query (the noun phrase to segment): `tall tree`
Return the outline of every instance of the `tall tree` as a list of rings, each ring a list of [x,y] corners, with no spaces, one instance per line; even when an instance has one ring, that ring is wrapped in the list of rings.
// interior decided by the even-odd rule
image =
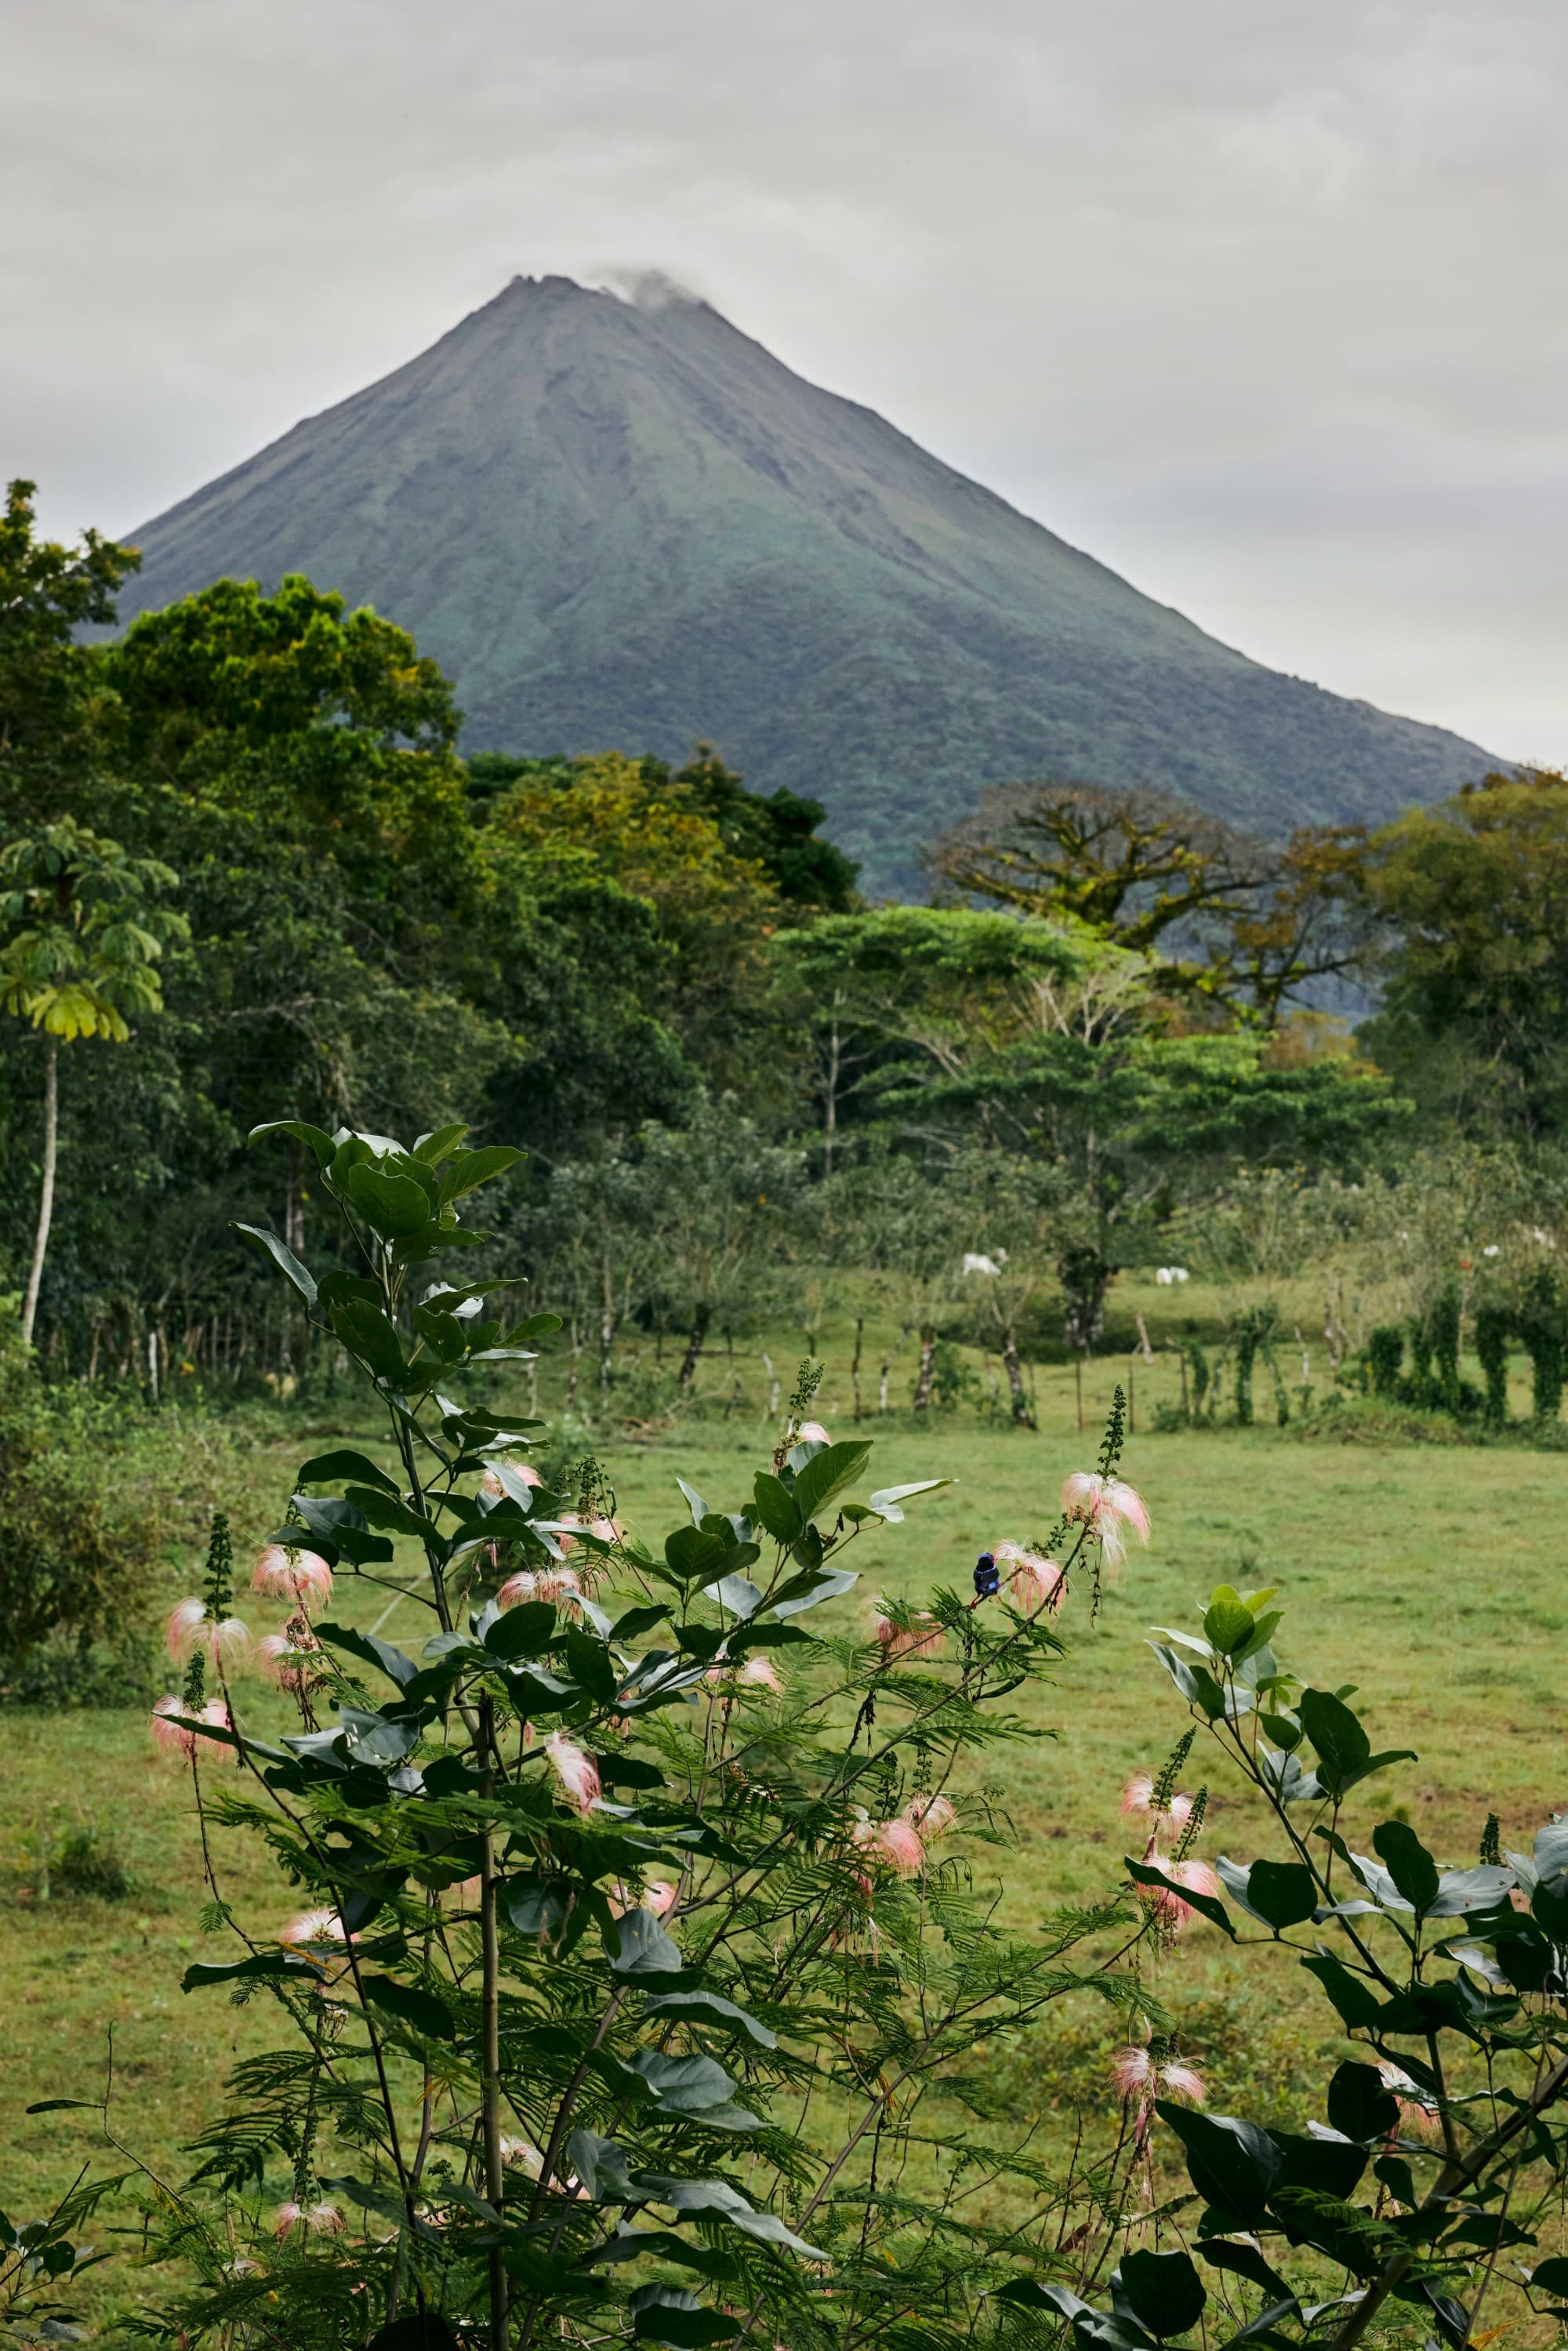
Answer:
[[[162,1006],[157,967],[165,941],[184,933],[184,917],[154,901],[177,884],[177,875],[156,860],[129,855],[119,843],[93,833],[68,818],[9,841],[0,852],[0,924],[5,935],[0,952],[0,1002],[43,1034],[45,1057],[43,1160],[38,1213],[23,1311],[23,1343],[31,1345],[53,1212],[57,1157],[59,1043],[94,1037],[122,1043],[130,1038],[126,1011],[157,1012]]]
[[[1389,928],[1383,1009],[1360,1033],[1371,1051],[1429,1108],[1473,1132],[1542,1136],[1568,1132],[1568,776],[1539,768],[1516,776],[1493,774],[1436,809],[1412,810],[1374,838],[1370,891]]]

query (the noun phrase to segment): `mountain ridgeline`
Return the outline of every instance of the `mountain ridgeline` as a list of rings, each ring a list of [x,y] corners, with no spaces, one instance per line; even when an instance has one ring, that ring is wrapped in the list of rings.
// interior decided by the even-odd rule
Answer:
[[[231,575],[274,586],[293,570],[404,624],[456,682],[467,750],[651,752],[677,761],[702,737],[761,791],[785,786],[825,802],[832,834],[864,862],[871,889],[906,890],[917,882],[916,845],[968,810],[988,783],[1042,776],[1167,790],[1248,828],[1276,835],[1301,822],[1387,818],[1406,803],[1436,799],[1498,762],[1464,739],[1270,671],[1217,641],[922,449],[872,411],[805,381],[700,300],[637,304],[556,277],[517,280],[411,362],[314,418],[131,535],[146,560],[120,605],[125,619]]]

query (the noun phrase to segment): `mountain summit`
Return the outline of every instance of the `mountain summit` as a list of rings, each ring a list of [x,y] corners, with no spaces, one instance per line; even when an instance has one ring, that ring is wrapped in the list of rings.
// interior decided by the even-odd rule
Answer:
[[[910,883],[916,844],[970,807],[986,783],[1037,776],[1161,788],[1266,833],[1305,821],[1386,818],[1408,801],[1436,799],[1497,762],[1463,739],[1270,671],[1224,645],[922,449],[872,411],[805,381],[705,303],[666,287],[636,301],[549,277],[518,279],[402,369],[316,417],[132,535],[146,561],[121,606],[125,618],[230,575],[274,585],[294,570],[402,622],[456,681],[467,749],[651,751],[674,759],[705,737],[759,789],[785,785],[824,800],[835,836],[865,861],[873,888]]]

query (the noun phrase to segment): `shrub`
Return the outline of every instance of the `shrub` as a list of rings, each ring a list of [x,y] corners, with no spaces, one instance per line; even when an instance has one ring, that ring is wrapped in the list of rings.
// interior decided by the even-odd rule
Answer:
[[[146,1626],[161,1554],[175,1522],[175,1447],[151,1427],[134,1405],[46,1388],[34,1374],[13,1325],[0,1343],[0,1699],[49,1705],[142,1703],[148,1686]]]

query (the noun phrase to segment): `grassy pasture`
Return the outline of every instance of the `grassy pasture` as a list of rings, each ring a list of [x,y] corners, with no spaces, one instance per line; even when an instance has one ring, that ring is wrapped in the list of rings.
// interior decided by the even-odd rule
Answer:
[[[1137,1429],[1125,1464],[1155,1515],[1153,1544],[1132,1557],[1094,1628],[1075,1593],[1061,1628],[1070,1644],[1047,1712],[1056,1738],[989,1763],[1023,1841],[1004,1869],[1003,1903],[1015,1925],[1115,1884],[1125,1847],[1117,1793],[1129,1771],[1161,1761],[1185,1726],[1185,1712],[1143,1642],[1151,1625],[1190,1625],[1215,1581],[1279,1584],[1286,1614],[1280,1646],[1295,1669],[1328,1687],[1355,1682],[1376,1743],[1416,1747],[1420,1760],[1374,1784],[1368,1820],[1401,1809],[1444,1861],[1471,1860],[1487,1809],[1501,1813],[1506,1844],[1568,1800],[1558,1642],[1565,1624],[1560,1534],[1568,1503],[1568,1457],[1500,1447],[1379,1447],[1297,1441],[1270,1428],[1154,1434],[1154,1403],[1177,1393],[1173,1362],[1136,1365]],[[183,1996],[178,1977],[191,1957],[216,1955],[196,1924],[204,1892],[183,1775],[152,1757],[140,1714],[0,1714],[0,1996],[5,2062],[0,2068],[0,2202],[16,2216],[70,2180],[94,2140],[90,2116],[24,2115],[31,2098],[98,2095],[113,2027],[119,2130],[158,2169],[182,2173],[181,2146],[212,2107],[231,2056],[271,2035],[265,2004],[232,2008],[220,1992]],[[863,1619],[870,1594],[965,1581],[978,1548],[1046,1531],[1062,1472],[1088,1461],[1117,1363],[1090,1368],[1082,1439],[1071,1372],[1040,1373],[1038,1435],[936,1417],[923,1432],[897,1413],[875,1427],[874,1483],[951,1474],[957,1483],[855,1549],[863,1585],[841,1609]],[[1332,2015],[1292,1962],[1267,1955],[1245,1968],[1210,1928],[1186,1938],[1162,1985],[1210,2070],[1215,2105],[1295,2119],[1335,2040]],[[602,1447],[625,1520],[654,1543],[683,1514],[677,1468],[719,1507],[738,1507],[771,1441],[752,1404],[655,1441]],[[114,1844],[135,1882],[130,1899],[33,1898],[25,1892],[37,1838],[82,1823]],[[1046,2109],[1099,2098],[1114,2022],[1100,2013],[1067,2018],[1037,2045],[1040,2103]],[[350,1415],[254,1447],[230,1507],[245,1542],[270,1523],[301,1452],[367,1427]],[[258,1922],[290,1908],[247,1839],[217,1855],[225,1895]],[[1259,1824],[1219,1771],[1204,1852],[1252,1856]],[[821,1404],[838,1434],[850,1423],[842,1348],[834,1346]],[[385,1594],[340,1586],[345,1613],[368,1625],[382,1616]],[[383,1626],[390,1637],[418,1638],[419,1612],[403,1602]],[[120,2267],[100,2273],[107,2303],[135,2288]]]

